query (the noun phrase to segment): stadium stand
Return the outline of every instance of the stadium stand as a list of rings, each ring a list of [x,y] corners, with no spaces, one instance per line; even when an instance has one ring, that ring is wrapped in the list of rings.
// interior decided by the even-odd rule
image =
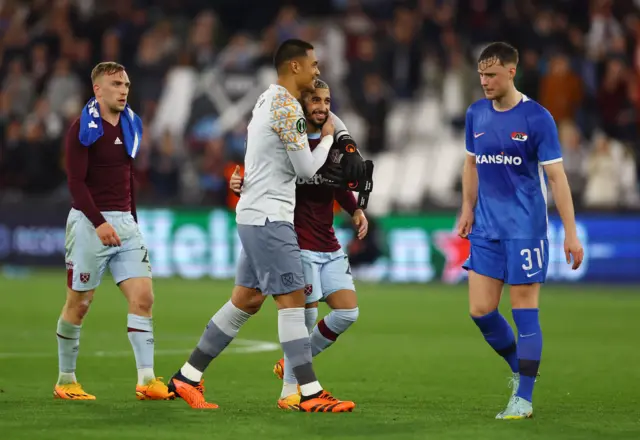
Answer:
[[[567,167],[577,204],[589,208],[639,208],[638,173],[640,166],[640,44],[640,1],[623,2],[571,0],[474,0],[466,1],[423,0],[404,2],[381,0],[335,0],[323,2],[245,2],[185,0],[99,2],[94,0],[30,1],[0,0],[0,131],[0,202],[34,199],[63,202],[68,199],[62,164],[62,140],[66,130],[90,95],[90,70],[97,61],[114,60],[125,64],[132,80],[131,104],[147,125],[137,168],[142,203],[225,206],[231,203],[225,173],[230,164],[242,162],[245,126],[256,97],[275,79],[270,57],[280,41],[293,36],[309,40],[317,47],[322,73],[333,89],[335,111],[343,118],[364,152],[376,162],[375,189],[369,212],[380,215],[393,211],[418,212],[435,208],[456,208],[460,201],[460,172],[464,158],[464,115],[467,106],[482,95],[473,60],[486,42],[508,40],[520,49],[521,61],[517,81],[519,89],[549,108],[559,126]]]

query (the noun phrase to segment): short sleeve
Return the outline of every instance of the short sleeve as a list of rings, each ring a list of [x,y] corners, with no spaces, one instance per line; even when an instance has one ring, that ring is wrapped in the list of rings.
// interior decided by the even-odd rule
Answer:
[[[548,111],[544,110],[536,120],[533,125],[534,129],[538,160],[541,165],[547,165],[562,161],[561,146],[558,137],[558,131],[554,119]]]
[[[465,126],[465,133],[466,137],[465,141],[467,154],[474,156],[475,152],[473,141],[474,142],[473,126],[472,111],[470,106],[466,111]]]
[[[281,92],[274,96],[271,104],[270,113],[270,126],[278,135],[285,147],[286,151],[298,151],[309,147],[307,135],[306,119],[299,102],[288,93]]]

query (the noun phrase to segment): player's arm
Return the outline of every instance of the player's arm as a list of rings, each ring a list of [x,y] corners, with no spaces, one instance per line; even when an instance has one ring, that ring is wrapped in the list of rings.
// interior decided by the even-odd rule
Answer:
[[[67,174],[68,187],[74,201],[75,206],[87,217],[96,228],[107,222],[96,205],[85,181],[87,176],[89,159],[89,148],[82,145],[79,140],[78,136],[79,132],[79,120],[69,128],[65,141],[65,163]]]
[[[313,152],[310,149],[306,132],[306,121],[301,110],[296,112],[284,111],[276,109],[272,116],[273,123],[272,128],[278,135],[284,145],[289,158],[294,168],[295,174],[304,179],[311,179],[324,164],[327,158],[330,148],[333,143],[333,138],[332,134],[325,135]],[[325,125],[330,124],[332,128],[331,122],[327,121]],[[325,134],[325,129],[323,126],[323,134]]]
[[[463,167],[462,186],[463,184],[463,203],[462,208],[465,210],[473,211],[476,204],[478,192],[478,177],[476,165],[475,156],[467,155]]]
[[[463,188],[463,211],[466,210],[473,212],[477,200],[478,188],[478,177],[475,156],[473,126],[473,118],[471,108],[469,108],[466,113],[465,128],[465,141],[466,159],[463,168],[463,176],[462,180]]]
[[[327,158],[330,148],[333,143],[333,135],[325,135],[313,152],[310,149],[307,138],[305,133],[303,143],[298,143],[286,145],[288,155],[294,168],[296,175],[304,179],[311,179],[324,164]]]
[[[544,165],[544,169],[547,175],[555,203],[563,223],[565,231],[565,234],[577,237],[577,231],[575,219],[575,215],[571,193],[568,181],[562,162],[555,162],[550,164]]]
[[[334,197],[337,202],[341,208],[351,216],[353,216],[358,207],[356,199],[352,191],[344,189],[340,189],[336,188],[334,191]]]
[[[344,189],[334,189],[334,197],[342,209],[348,213],[351,217],[354,225],[357,230],[357,236],[361,241],[365,237],[368,231],[368,222],[363,209],[359,208],[355,197],[352,191]]]
[[[562,162],[561,148],[555,123],[551,115],[546,111],[534,125],[536,129],[538,153],[538,161],[544,168],[558,212],[561,218],[565,232],[565,251],[567,263],[571,262],[570,255],[573,255],[573,270],[577,269],[581,264],[583,257],[583,250],[578,238],[575,217],[575,213],[569,183]]]
[[[334,137],[336,141],[336,147],[342,156],[340,162],[343,174],[348,180],[353,181],[364,179],[367,173],[367,169],[363,159],[359,152],[355,141],[348,131],[344,122],[330,111],[330,115],[335,125]]]
[[[332,112],[329,112],[332,119],[334,123],[335,128],[334,137],[337,140],[341,137],[345,135],[350,135],[350,134],[344,122],[336,115]]]
[[[474,209],[476,204],[478,193],[478,177],[475,157],[472,114],[470,107],[466,114],[465,130],[466,134],[465,144],[466,154],[462,175],[462,187],[463,197],[461,213],[458,228],[458,234],[463,238],[467,237],[471,231],[474,219]]]

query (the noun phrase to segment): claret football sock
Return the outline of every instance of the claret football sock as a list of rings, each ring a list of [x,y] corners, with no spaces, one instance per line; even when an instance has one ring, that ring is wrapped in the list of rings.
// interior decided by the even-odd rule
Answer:
[[[511,327],[508,322],[500,313],[497,309],[488,314],[480,317],[471,317],[481,331],[488,344],[501,356],[505,359],[514,373],[519,372],[519,367],[516,342],[515,336]]]
[[[305,309],[301,307],[295,308],[280,309],[278,312],[278,331],[280,343],[300,387],[303,398],[318,395],[323,390],[315,375],[312,365],[312,361],[311,348],[309,340],[309,334],[305,324]]]
[[[153,322],[151,317],[145,317],[133,314],[128,314],[127,318],[128,336],[134,352],[138,374],[138,385],[144,385],[155,378],[154,369],[154,350],[155,344],[153,332]]]
[[[532,403],[532,398],[533,390],[541,359],[543,341],[539,318],[539,309],[535,308],[527,309],[513,309],[513,316],[519,335],[518,342],[517,355],[519,364],[520,380],[517,396]]]
[[[310,333],[310,342],[313,356],[317,355],[332,345],[337,339],[339,335],[343,333],[357,320],[359,313],[358,307],[351,309],[339,309],[333,310],[322,320],[315,325],[317,317],[317,308],[305,309],[305,322]],[[283,385],[281,397],[285,397],[297,392],[297,382],[290,363],[285,355],[283,379]]]
[[[181,372],[188,379],[196,382],[200,381],[204,372],[212,360],[218,356],[231,342],[235,338],[238,333],[240,328],[247,322],[251,315],[238,308],[230,300],[223,305],[208,323],[204,332],[186,364],[182,367]]]
[[[75,372],[77,359],[79,350],[79,342],[81,329],[82,325],[74,325],[64,320],[60,317],[57,324],[58,357],[59,359],[59,375],[57,384],[62,385],[76,382]]]
[[[337,309],[333,310],[315,326],[311,334],[310,340],[312,349],[312,355],[315,356],[329,347],[336,341],[340,334],[344,333],[357,319],[359,315],[359,307],[351,309]]]

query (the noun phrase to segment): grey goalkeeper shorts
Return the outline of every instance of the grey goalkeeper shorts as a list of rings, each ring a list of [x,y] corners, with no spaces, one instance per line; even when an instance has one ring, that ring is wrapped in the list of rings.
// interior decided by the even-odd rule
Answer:
[[[237,230],[242,244],[242,248],[238,262],[235,284],[241,286],[258,289],[265,295],[271,295],[284,294],[303,289],[305,285],[300,251],[295,230],[292,223],[281,221],[270,222],[268,219],[264,226],[244,225],[239,224]]]

